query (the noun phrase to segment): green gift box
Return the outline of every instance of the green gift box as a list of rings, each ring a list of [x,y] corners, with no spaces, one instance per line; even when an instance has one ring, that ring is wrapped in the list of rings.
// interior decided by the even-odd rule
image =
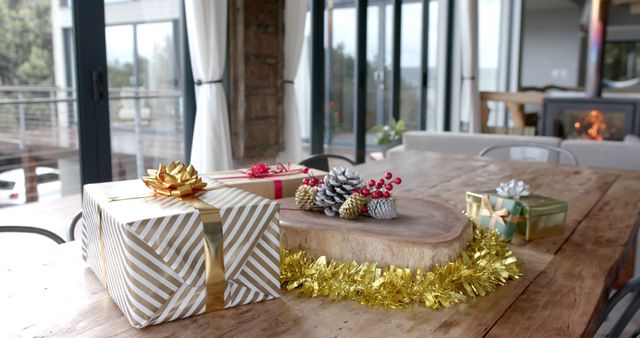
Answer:
[[[500,197],[494,192],[486,191],[481,193],[467,192],[466,196],[467,206],[467,216],[473,220],[477,224],[485,228],[496,228],[506,239],[511,240],[514,234],[522,209],[521,203],[515,200]],[[486,196],[486,202],[482,201]]]
[[[532,194],[518,199],[522,205],[522,212],[516,228],[517,233],[523,236],[526,241],[560,235],[564,233],[566,217],[568,208],[567,202],[554,199],[538,195]]]
[[[516,224],[515,229],[516,237],[521,237],[526,241],[560,235],[564,234],[565,223],[568,206],[566,202],[538,195],[532,194],[528,196],[522,196],[518,200],[510,199],[508,200],[517,201],[521,206],[521,210],[517,217],[512,217],[512,222]],[[474,193],[475,192],[467,192],[466,200],[467,202],[467,215],[475,222],[479,224],[480,213],[482,206],[482,196],[486,194],[493,197],[498,197],[497,193],[493,190]]]

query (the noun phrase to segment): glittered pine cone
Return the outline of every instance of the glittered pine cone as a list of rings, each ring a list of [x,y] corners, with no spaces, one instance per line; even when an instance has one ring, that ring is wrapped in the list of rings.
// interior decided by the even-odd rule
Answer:
[[[307,185],[300,185],[297,189],[295,195],[295,200],[296,204],[300,209],[307,210],[311,209],[315,204],[316,196],[316,192],[315,188]]]
[[[340,218],[351,220],[357,218],[360,214],[361,209],[365,205],[366,201],[366,197],[359,193],[354,193],[348,197],[346,201],[342,204],[339,210],[339,214]]]
[[[372,199],[368,204],[368,212],[370,216],[376,219],[381,220],[389,220],[398,217],[396,202],[394,198],[380,198],[378,199]]]
[[[316,198],[316,204],[324,209],[325,214],[329,216],[334,216],[339,213],[341,205],[345,202],[355,189],[360,189],[362,184],[362,180],[359,174],[351,169],[347,169],[340,167],[333,167],[329,174],[324,177],[321,184],[318,188]]]

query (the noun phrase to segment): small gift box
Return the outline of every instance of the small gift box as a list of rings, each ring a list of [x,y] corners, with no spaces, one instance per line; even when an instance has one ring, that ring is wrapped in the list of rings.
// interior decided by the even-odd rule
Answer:
[[[564,234],[565,223],[568,206],[566,202],[534,194],[530,194],[528,185],[521,181],[512,180],[503,183],[495,190],[476,193],[467,193],[467,212],[470,217],[476,221],[479,217],[480,209],[482,205],[481,200],[481,196],[485,194],[496,197],[518,202],[521,206],[521,210],[519,214],[515,215],[512,219],[516,226],[516,237],[526,241],[560,235]]]
[[[279,165],[268,166],[262,163],[258,163],[247,169],[232,170],[207,173],[202,175],[221,182],[226,185],[250,192],[268,199],[277,199],[293,197],[297,188],[302,184],[302,180],[311,176],[321,179],[328,173],[323,171],[312,169],[305,173],[305,167],[301,165]]]
[[[557,200],[539,195],[532,194],[528,196],[520,197],[519,201],[522,205],[521,216],[517,223],[516,230],[518,234],[523,236],[526,241],[548,237],[561,235],[564,233],[566,217],[568,208],[567,202]]]
[[[498,196],[492,191],[487,191],[478,193],[470,192],[466,192],[467,210],[467,216],[480,226],[490,229],[494,228],[507,239],[511,240],[513,236],[519,216],[521,212],[522,206],[518,201],[507,199]]]
[[[230,188],[218,182],[191,177],[172,165],[173,170],[152,171],[155,177],[145,177],[145,183],[156,191],[149,190],[142,181],[137,180],[85,185],[83,195],[84,226],[82,236],[82,253],[85,260],[133,326],[139,328],[217,310],[279,297],[279,238],[278,203],[235,188]]]

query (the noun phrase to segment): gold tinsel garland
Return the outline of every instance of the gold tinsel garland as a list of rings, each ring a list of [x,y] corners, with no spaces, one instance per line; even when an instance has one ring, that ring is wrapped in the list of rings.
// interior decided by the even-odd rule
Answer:
[[[468,297],[483,296],[512,279],[517,279],[522,275],[521,264],[497,231],[474,228],[474,239],[455,260],[446,264],[433,267],[430,271],[403,269],[392,266],[384,269],[377,268],[375,263],[362,263],[328,260],[324,255],[316,259],[302,251],[292,252],[285,249],[281,249],[281,273],[280,278],[282,287],[288,290],[298,289],[304,294],[312,297],[323,296],[338,300],[348,298],[364,305],[397,308],[419,303],[430,309],[438,309],[451,306],[464,301]]]

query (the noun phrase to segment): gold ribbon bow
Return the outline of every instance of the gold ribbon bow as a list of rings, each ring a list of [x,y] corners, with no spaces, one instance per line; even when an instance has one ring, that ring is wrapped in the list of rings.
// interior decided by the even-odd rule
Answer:
[[[207,185],[198,175],[198,173],[191,163],[188,167],[180,161],[175,161],[166,166],[160,164],[158,170],[150,169],[147,170],[149,176],[143,176],[141,177],[146,186],[153,190],[157,194],[179,197],[187,196],[204,189]]]
[[[500,208],[502,204],[503,199],[498,197],[496,200],[495,210],[491,203],[489,199],[489,195],[485,194],[482,198],[482,205],[481,216],[490,216],[491,218],[487,228],[495,228],[495,224],[498,223],[506,227],[505,220],[510,214],[508,208]]]

